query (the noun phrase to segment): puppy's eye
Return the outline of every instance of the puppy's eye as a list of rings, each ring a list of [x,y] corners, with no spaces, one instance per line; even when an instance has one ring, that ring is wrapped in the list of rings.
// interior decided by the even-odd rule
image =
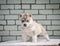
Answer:
[[[25,20],[22,20],[22,24],[24,21]]]
[[[26,21],[29,22],[29,20]]]

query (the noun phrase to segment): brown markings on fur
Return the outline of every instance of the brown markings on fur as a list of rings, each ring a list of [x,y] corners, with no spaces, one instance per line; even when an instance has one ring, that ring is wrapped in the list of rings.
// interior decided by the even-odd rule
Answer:
[[[30,20],[31,18],[29,13],[29,15],[25,14],[23,16],[24,21],[25,20]]]

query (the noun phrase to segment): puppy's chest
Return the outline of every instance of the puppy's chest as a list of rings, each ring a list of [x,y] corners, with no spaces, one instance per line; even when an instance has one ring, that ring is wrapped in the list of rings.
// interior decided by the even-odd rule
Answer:
[[[25,29],[25,33],[30,36],[36,35],[35,34],[35,32],[34,27],[29,28]]]

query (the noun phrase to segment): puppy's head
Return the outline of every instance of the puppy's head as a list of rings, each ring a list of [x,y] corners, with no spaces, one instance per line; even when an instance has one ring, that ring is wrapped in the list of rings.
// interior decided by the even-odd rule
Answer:
[[[32,22],[32,15],[27,13],[28,14],[22,14],[20,15],[21,21],[23,27],[28,27]]]

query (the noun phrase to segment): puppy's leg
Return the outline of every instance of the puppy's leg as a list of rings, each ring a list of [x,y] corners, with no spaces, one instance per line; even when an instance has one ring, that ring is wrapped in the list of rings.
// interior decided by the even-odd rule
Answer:
[[[22,35],[23,42],[26,42],[27,40],[27,35],[25,34]]]
[[[33,36],[32,38],[32,42],[37,42],[37,36]]]
[[[48,34],[45,34],[44,36],[48,42],[50,40]]]
[[[42,33],[43,35],[46,39],[48,42],[50,40],[48,35],[45,29],[42,27],[42,31],[44,31]]]

